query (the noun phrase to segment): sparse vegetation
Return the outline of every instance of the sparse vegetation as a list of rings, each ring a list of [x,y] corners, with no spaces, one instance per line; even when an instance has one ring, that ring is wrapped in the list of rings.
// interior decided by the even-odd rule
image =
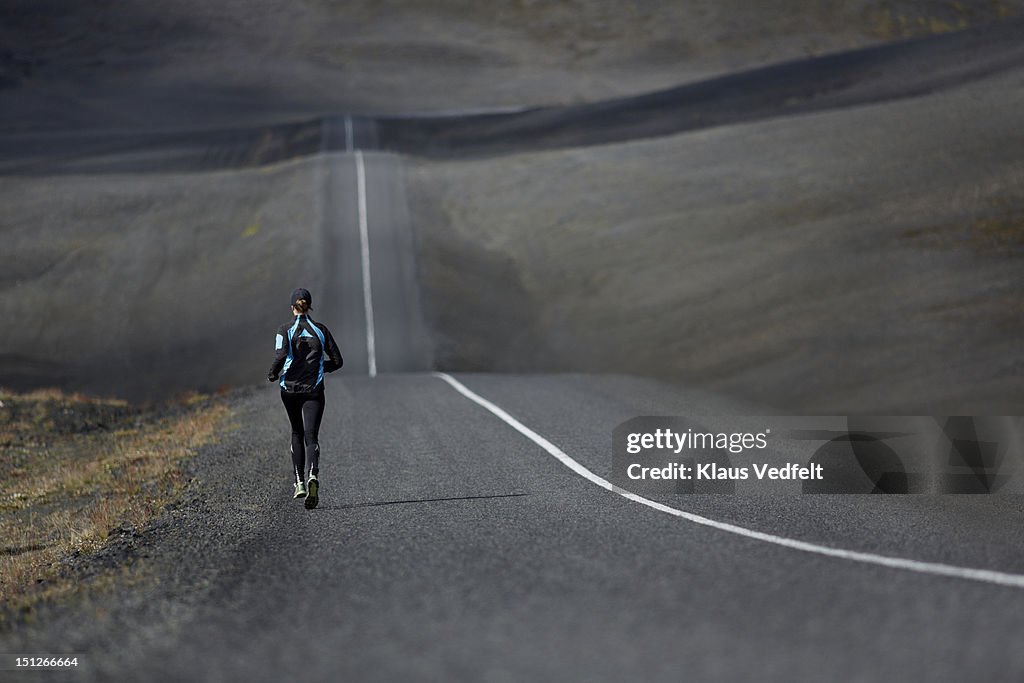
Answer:
[[[36,601],[65,595],[74,589],[73,577],[65,570],[68,560],[98,551],[114,535],[139,532],[180,494],[187,481],[180,464],[199,447],[212,441],[228,407],[213,398],[191,395],[165,410],[143,411],[119,401],[93,399],[51,390],[22,395],[0,392],[0,588],[0,601],[7,607],[5,616],[29,609]]]
[[[1003,20],[1015,15],[1020,9],[1000,0],[980,0],[917,2],[907,2],[899,0],[884,0],[867,7],[865,11],[867,24],[876,37],[887,41],[942,34],[991,21]]]
[[[1024,246],[1024,202],[1007,199],[1001,199],[995,203],[993,210],[990,214],[976,218],[970,226],[971,235],[973,240],[997,248],[1019,247]]]
[[[902,235],[908,242],[924,246],[941,248],[968,247],[980,253],[992,253],[1019,257],[1024,251],[1024,202],[1010,197],[997,197],[989,200],[987,207],[977,211],[968,219],[923,226],[905,230]]]

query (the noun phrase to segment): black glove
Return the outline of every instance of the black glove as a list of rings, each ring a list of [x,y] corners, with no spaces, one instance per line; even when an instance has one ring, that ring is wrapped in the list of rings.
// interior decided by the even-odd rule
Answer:
[[[269,372],[267,377],[268,381],[273,382],[277,381],[279,377],[276,373],[271,372],[270,374]]]

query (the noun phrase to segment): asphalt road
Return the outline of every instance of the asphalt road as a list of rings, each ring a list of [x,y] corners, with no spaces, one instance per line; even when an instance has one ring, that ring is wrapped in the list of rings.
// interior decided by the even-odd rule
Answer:
[[[1019,680],[1024,673],[1024,651],[1020,650],[1024,589],[819,556],[700,526],[623,498],[582,478],[439,378],[424,374],[330,377],[321,466],[322,504],[312,512],[290,498],[284,417],[274,391],[253,391],[241,401],[238,432],[198,462],[205,493],[168,531],[144,546],[160,577],[98,606],[81,606],[22,643],[22,650],[85,652],[89,667],[74,680],[233,680],[825,680]],[[1021,501],[1004,497],[907,497],[817,496],[747,499],[730,496],[670,496],[666,504],[766,532],[850,550],[1021,573]],[[609,429],[638,412],[684,413],[708,409],[711,399],[635,378],[582,376],[522,377],[472,375],[458,377],[468,388],[498,403],[596,474],[607,477]]]
[[[326,150],[339,147],[339,140],[353,151],[325,153],[321,158],[324,186],[321,234],[323,239],[320,268],[326,305],[322,318],[332,329],[344,355],[346,372],[369,373],[372,358],[374,371],[391,372],[427,371],[431,368],[433,355],[419,300],[412,227],[404,192],[404,181],[399,157],[387,154],[356,152],[356,147],[369,132],[344,117],[328,120],[324,125],[324,143]]]
[[[325,155],[324,291],[314,293],[322,319],[337,332],[347,367],[327,380],[327,411],[321,436],[321,505],[311,512],[291,498],[286,419],[273,386],[236,394],[237,423],[221,444],[202,453],[194,465],[203,487],[198,497],[140,542],[148,574],[98,603],[75,605],[6,637],[6,652],[77,652],[86,663],[78,673],[31,673],[33,679],[179,681],[384,680],[589,681],[656,680],[874,681],[879,680],[1017,681],[1024,677],[1024,587],[828,556],[698,524],[602,488],[429,371],[430,354],[417,305],[410,216],[403,209],[401,160],[394,156],[340,151]],[[1023,505],[1019,497],[810,496],[796,497],[668,496],[657,502],[776,537],[885,557],[1002,572],[1012,582],[1024,573]],[[455,379],[519,420],[596,477],[609,477],[611,430],[634,415],[731,414],[752,410],[720,398],[634,377],[579,375],[459,375]],[[364,269],[368,253],[375,339],[369,343]],[[372,345],[378,375],[370,378]]]

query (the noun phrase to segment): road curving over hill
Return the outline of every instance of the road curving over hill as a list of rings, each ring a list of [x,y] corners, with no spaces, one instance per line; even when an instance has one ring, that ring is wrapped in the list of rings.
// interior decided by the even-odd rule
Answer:
[[[1018,496],[781,496],[675,495],[641,501],[599,484],[609,477],[612,428],[638,415],[730,416],[773,409],[688,386],[616,374],[430,372],[439,353],[431,322],[440,302],[422,291],[416,212],[410,211],[408,159],[369,147],[382,130],[342,115],[313,126],[319,151],[311,162],[244,174],[246,203],[263,207],[262,217],[235,226],[225,249],[306,258],[302,272],[313,272],[317,315],[331,325],[345,354],[346,368],[327,378],[327,412],[322,432],[321,505],[310,512],[291,499],[285,416],[274,386],[263,384],[226,393],[237,418],[218,444],[203,451],[190,466],[198,481],[196,495],[118,552],[113,561],[132,567],[124,586],[79,603],[46,607],[35,620],[0,636],[0,652],[81,653],[83,665],[74,673],[31,672],[34,680],[253,680],[607,680],[752,679],[769,681],[964,680],[1018,681],[1024,674],[1020,614],[1024,613],[1024,505]],[[499,258],[471,263],[453,257],[448,266],[463,267],[480,303],[474,325],[498,326],[506,309],[490,309],[486,275],[510,266]],[[216,170],[202,176],[222,198],[238,190],[231,175]],[[270,352],[256,316],[246,319],[243,341]],[[176,175],[151,178],[177,184],[179,195],[202,191]],[[269,215],[288,225],[259,246]],[[176,273],[181,264],[169,250],[161,272]],[[246,356],[236,363],[258,377],[262,366]],[[289,197],[259,202],[286,182]],[[509,348],[529,348],[528,338],[508,341]]]

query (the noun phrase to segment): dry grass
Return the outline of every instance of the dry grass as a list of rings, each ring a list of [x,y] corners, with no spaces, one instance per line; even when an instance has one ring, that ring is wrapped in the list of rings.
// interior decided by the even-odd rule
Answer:
[[[1024,201],[1003,198],[996,202],[990,214],[976,219],[970,226],[971,234],[975,240],[999,248],[1011,247],[1024,245]]]
[[[1020,9],[1013,4],[997,0],[965,0],[961,2],[950,0],[922,3],[903,0],[883,0],[865,9],[865,17],[869,30],[877,37],[887,41],[901,40],[950,32],[989,22],[1003,20],[1018,14]]]
[[[64,395],[53,390],[16,396],[0,391],[0,532],[0,602],[9,608],[25,609],[39,599],[58,597],[74,589],[73,580],[60,571],[62,558],[96,552],[118,530],[141,530],[179,495],[186,482],[179,464],[199,447],[212,441],[228,410],[225,405],[209,398],[190,396],[164,415],[140,412],[119,402]]]
[[[929,247],[946,248],[968,247],[982,254],[995,254],[1020,257],[1024,244],[1024,200],[1015,197],[997,196],[989,199],[974,214],[963,219],[912,228],[904,231],[901,236],[910,243]]]

